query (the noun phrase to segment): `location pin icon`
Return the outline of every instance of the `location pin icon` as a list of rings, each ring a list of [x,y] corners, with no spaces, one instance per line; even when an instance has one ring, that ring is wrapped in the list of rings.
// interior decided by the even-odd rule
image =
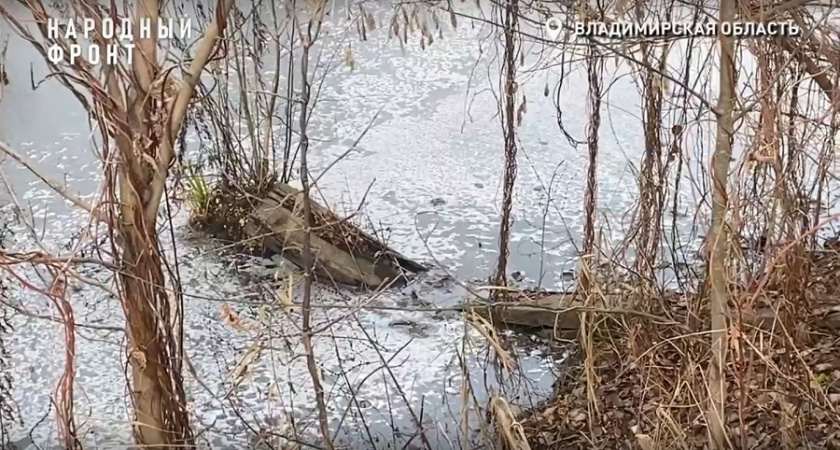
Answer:
[[[557,18],[551,17],[546,22],[546,28],[548,37],[552,40],[556,40],[562,30],[562,22]]]

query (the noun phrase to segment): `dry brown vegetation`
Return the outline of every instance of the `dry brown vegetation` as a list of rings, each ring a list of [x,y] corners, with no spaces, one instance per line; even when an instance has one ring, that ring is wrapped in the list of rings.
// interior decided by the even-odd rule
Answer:
[[[751,20],[791,20],[801,26],[807,37],[738,41],[722,36],[718,46],[719,98],[712,110],[717,120],[717,141],[707,174],[711,192],[711,218],[704,251],[705,272],[683,281],[688,291],[665,294],[652,275],[663,255],[659,245],[665,223],[670,173],[683,167],[686,120],[665,127],[663,117],[688,114],[686,104],[663,106],[663,83],[676,84],[686,97],[692,95],[679,80],[663,80],[664,62],[672,44],[640,42],[634,58],[643,87],[646,152],[641,164],[639,187],[641,194],[634,227],[624,245],[637,251],[631,267],[614,259],[611,266],[630,267],[634,282],[627,284],[620,295],[593,295],[586,285],[578,302],[608,308],[628,308],[651,315],[580,312],[580,366],[557,383],[557,398],[523,421],[533,448],[839,448],[837,408],[840,404],[837,313],[835,248],[818,242],[816,236],[827,224],[824,208],[837,114],[836,97],[826,77],[837,77],[825,64],[837,57],[833,29],[816,23],[808,9],[757,1],[739,10],[733,1],[718,9],[694,5],[701,14],[718,14],[718,21]],[[631,13],[643,18],[663,13],[643,2],[618,2],[605,10],[579,8],[578,20],[617,20]],[[736,83],[741,69],[735,54],[750,54],[758,61],[754,79],[747,80],[755,93],[747,96]],[[590,89],[598,89],[602,70],[593,76],[592,62],[601,56],[588,53]],[[830,143],[824,143],[806,117],[816,113],[827,136]],[[590,196],[587,200],[587,236],[596,228]],[[590,167],[597,165],[597,140],[589,139]],[[622,42],[617,57],[632,56],[633,43]],[[733,160],[733,142],[747,148],[740,160]],[[816,177],[803,166],[817,161]],[[821,91],[805,85],[812,76]],[[612,290],[604,284],[596,292]],[[738,166],[733,175],[731,161]]]
[[[519,413],[500,392],[482,407],[494,424],[488,446],[514,449],[599,448],[679,449],[840,448],[839,254],[837,246],[817,238],[827,223],[825,206],[840,110],[835,89],[840,73],[840,45],[833,27],[816,21],[807,1],[723,3],[724,7],[619,0],[596,8],[582,1],[564,10],[539,2],[508,0],[492,4],[491,17],[471,17],[446,2],[398,4],[389,29],[404,44],[415,33],[430,46],[430,24],[447,15],[453,27],[461,20],[489,23],[496,28],[502,58],[498,88],[505,149],[504,187],[499,241],[503,250],[491,278],[494,305],[465,306],[465,321],[488,341],[503,371],[514,366],[512,353],[496,329],[511,325],[539,325],[576,333],[577,356],[556,384],[555,397],[534,410]],[[229,215],[218,195],[229,205],[264,194],[296,177],[302,184],[301,195],[277,202],[295,213],[301,247],[296,249],[305,287],[301,301],[282,304],[300,308],[300,334],[314,391],[322,446],[333,448],[310,319],[316,263],[312,243],[321,238],[350,253],[372,242],[358,235],[347,219],[313,206],[317,182],[307,170],[308,121],[316,102],[309,63],[329,2],[305,1],[305,12],[274,15],[275,37],[285,35],[297,50],[287,61],[286,77],[303,80],[283,86],[279,37],[274,78],[267,85],[259,76],[247,82],[246,48],[226,32],[244,21],[231,0],[219,0],[188,67],[165,67],[155,39],[139,40],[133,65],[115,67],[100,75],[86,62],[53,68],[58,79],[75,92],[100,128],[106,184],[96,207],[58,190],[106,226],[128,331],[136,442],[148,447],[195,446],[183,385],[182,302],[178,276],[159,252],[158,224],[177,145],[196,91],[202,103],[192,118],[208,129],[215,161],[201,175],[220,174],[206,203]],[[577,291],[528,311],[514,308],[545,300],[546,293],[511,292],[507,286],[512,194],[517,172],[517,127],[526,113],[526,98],[516,89],[524,42],[577,54],[586,70],[588,115],[585,143],[588,159],[584,230]],[[702,98],[687,82],[691,64],[686,61],[684,80],[665,74],[674,42],[552,42],[522,31],[550,6],[571,20],[613,21],[635,17],[664,17],[668,8],[686,7],[697,17],[713,16],[717,20],[790,20],[809,32],[799,38],[736,41],[722,36],[716,44],[718,99]],[[626,241],[618,248],[607,248],[599,238],[603,223],[596,212],[603,99],[610,87],[604,80],[606,60],[617,60],[632,67],[641,91],[645,150],[638,173],[639,200]],[[666,287],[656,272],[664,259],[684,263],[686,250],[664,235],[669,220],[676,220],[679,193],[691,154],[689,134],[696,108],[692,102],[713,111],[717,142],[701,181],[709,208],[703,272],[679,274],[679,291]],[[67,338],[65,375],[59,383],[57,416],[63,447],[78,447],[73,414],[73,314],[64,291],[70,263],[42,254],[18,255],[2,253],[4,269],[27,263],[49,266],[55,279],[46,294],[61,314]],[[0,11],[44,54],[47,10],[36,0],[27,3],[41,30],[36,37],[0,4]],[[226,87],[234,79],[248,108],[237,118],[228,89],[213,89],[198,80],[204,70]],[[119,12],[80,0],[70,10],[77,17],[102,17]],[[164,2],[141,0],[127,18],[158,17]],[[282,144],[271,130],[279,97],[288,100]],[[757,63],[745,89],[739,88],[740,55],[751,55]],[[360,6],[359,36],[379,25]],[[220,221],[228,225],[247,216],[250,203]],[[245,137],[235,135],[240,119],[247,123]],[[2,150],[24,164],[28,163],[4,144]],[[257,99],[248,98],[245,86],[256,87]],[[431,449],[422,431],[416,441]],[[746,149],[733,161],[736,145]],[[352,67],[352,51],[343,60]]]

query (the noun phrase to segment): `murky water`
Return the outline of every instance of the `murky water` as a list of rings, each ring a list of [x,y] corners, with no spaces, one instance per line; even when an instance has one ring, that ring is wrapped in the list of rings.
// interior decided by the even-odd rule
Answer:
[[[346,150],[381,107],[383,113],[356,149],[321,180],[320,189],[337,210],[352,209],[370,188],[365,214],[386,230],[389,243],[410,257],[430,261],[428,249],[459,280],[486,279],[499,252],[496,247],[503,151],[495,97],[487,88],[498,83],[489,30],[463,24],[423,50],[414,42],[404,50],[382,30],[369,32],[366,43],[352,37],[356,70],[340,66],[326,75],[313,121],[311,158],[316,174]],[[257,303],[266,297],[261,275],[272,275],[279,261],[258,261],[214,251],[212,245],[193,238],[178,213],[174,241],[166,243],[168,253],[176,246],[187,304],[187,352],[201,382],[188,375],[189,394],[202,440],[213,446],[255,444],[260,428],[291,437],[294,428],[315,431],[314,398],[296,330],[298,316],[269,318]],[[427,429],[434,448],[458,447],[461,377],[458,354],[462,351],[464,328],[460,319],[436,318],[425,312],[382,310],[360,313],[358,321],[344,318],[316,338],[315,349],[327,393],[330,418],[340,441],[362,448],[400,448],[410,441],[416,427],[403,396]],[[521,145],[510,268],[524,273],[527,283],[562,288],[565,272],[572,270],[581,235],[587,147],[571,145],[559,130],[554,95],[544,96],[544,86],[555,87],[560,69],[545,69],[559,56],[555,53],[529,56],[522,87],[529,102],[520,133]],[[6,59],[10,83],[0,104],[0,137],[31,157],[48,176],[65,181],[71,190],[90,197],[98,189],[99,171],[84,111],[65,88],[50,80],[31,90],[30,67],[38,81],[47,71],[38,53],[14,36]],[[644,151],[638,91],[627,67],[609,64],[599,160],[598,209],[606,242],[615,244],[623,237],[636,196],[634,168]],[[126,444],[129,434],[122,334],[78,327],[76,410],[86,446]],[[31,433],[38,445],[55,445],[56,433],[51,421],[50,396],[61,371],[63,330],[47,320],[16,316],[14,334],[6,340],[13,355],[15,397],[24,423],[14,431],[17,440]],[[23,210],[35,225],[34,234],[18,223],[10,240],[13,248],[66,252],[65,244],[87,223],[83,214],[71,208],[23,168],[7,162],[2,167]],[[433,277],[377,298],[376,306],[450,304],[463,294],[455,283]],[[119,327],[122,315],[116,300],[98,289],[78,284],[71,295],[79,323]],[[577,140],[585,140],[586,75],[579,69],[568,73],[558,96],[564,127]],[[550,388],[555,361],[523,354],[522,396],[537,399]],[[705,217],[691,217],[699,204],[696,185],[682,184],[678,233],[690,248]],[[694,126],[689,178],[697,179],[714,140],[707,122]],[[255,346],[266,348],[254,361],[243,384],[233,390],[230,385],[235,365]],[[18,289],[9,300],[40,314],[51,314],[45,299]],[[226,325],[219,314],[222,303],[231,306],[251,328],[238,330]],[[326,49],[346,46],[342,25],[326,24]],[[476,373],[484,366],[477,339],[465,348],[468,365]],[[364,302],[351,292],[345,300],[326,290],[315,293],[318,303]],[[322,324],[348,313],[345,309],[319,309],[316,320]],[[678,47],[670,54],[677,72],[686,51]],[[108,275],[85,267],[84,274],[108,282]],[[714,93],[714,80],[696,90]],[[475,385],[479,400],[486,399],[487,389]],[[706,65],[700,53],[694,65]]]

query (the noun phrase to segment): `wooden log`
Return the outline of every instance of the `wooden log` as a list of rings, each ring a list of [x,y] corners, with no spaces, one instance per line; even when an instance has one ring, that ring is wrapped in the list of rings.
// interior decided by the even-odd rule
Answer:
[[[425,271],[426,267],[399,254],[348,222],[340,220],[326,208],[311,200],[312,213],[317,219],[315,228],[311,234],[311,247],[315,262],[314,270],[316,275],[324,281],[349,285],[375,287],[392,283],[399,285],[406,281],[406,273],[415,273]],[[263,198],[252,211],[244,227],[245,236],[258,240],[259,247],[270,253],[279,254],[296,265],[302,266],[305,229],[302,211],[302,193],[289,185],[279,184]]]
[[[519,301],[501,304],[481,305],[472,308],[475,312],[486,319],[503,324],[527,328],[552,328],[556,330],[577,331],[580,327],[580,313],[589,310],[601,314],[609,314],[641,317],[646,320],[656,321],[667,324],[667,319],[653,316],[648,314],[621,308],[621,299],[619,294],[606,295],[603,299],[607,306],[597,307],[585,307],[578,295],[570,293],[552,293],[541,295],[534,299],[528,299],[523,295],[519,297]],[[779,325],[774,311],[768,308],[762,308],[755,311],[743,311],[742,320],[745,325],[767,331],[779,330]],[[840,305],[816,311],[805,319],[828,329],[840,331]]]
[[[535,299],[519,297],[516,302],[488,305],[475,306],[474,311],[481,316],[497,324],[504,324],[527,328],[553,328],[559,330],[578,330],[580,326],[579,310],[573,308],[583,306],[575,294],[555,293],[541,296]]]

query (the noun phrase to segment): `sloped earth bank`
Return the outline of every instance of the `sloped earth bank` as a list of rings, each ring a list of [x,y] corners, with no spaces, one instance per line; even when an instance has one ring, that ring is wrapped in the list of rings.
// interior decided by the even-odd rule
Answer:
[[[674,295],[667,297],[638,299],[628,294],[624,301],[642,300],[657,321],[636,316],[600,317],[593,340],[592,374],[587,374],[582,364],[570,363],[556,384],[555,396],[521,421],[533,450],[568,449],[676,448],[691,449],[709,448],[706,421],[708,390],[706,379],[710,357],[708,333],[710,327],[708,309],[700,306],[707,303],[697,296]],[[840,254],[833,250],[820,250],[808,256],[812,265],[805,293],[787,297],[784,293],[788,279],[769,284],[765,294],[739,293],[741,305],[751,304],[751,311],[780,311],[758,325],[740,324],[733,304],[734,326],[744,332],[729,331],[725,423],[732,448],[747,450],[790,448],[820,450],[840,449],[840,303],[838,299]]]
[[[422,235],[438,260],[459,280],[486,279],[498,254],[496,241],[502,148],[494,96],[485,88],[498,82],[485,30],[462,23],[423,50],[413,41],[403,53],[383,28],[368,32],[368,42],[353,40],[355,70],[339,67],[326,76],[311,124],[313,171],[318,172],[347,150],[376,111],[384,107],[379,120],[354,151],[322,179],[319,185],[338,213],[355,207],[368,190],[366,213],[397,250],[416,260],[430,259]],[[201,440],[218,449],[256,443],[260,428],[291,434],[290,411],[299,430],[313,423],[313,394],[295,329],[299,315],[270,314],[258,304],[272,299],[277,261],[255,261],[220,251],[203,239],[191,240],[181,213],[173,230],[186,297],[186,349],[197,376],[186,377]],[[405,309],[360,312],[358,322],[345,318],[317,337],[315,350],[326,386],[333,430],[343,423],[339,439],[358,448],[399,448],[423,445],[414,438],[393,435],[392,427],[411,435],[416,428],[395,384],[399,384],[414,412],[428,425],[432,449],[457,447],[460,382],[458,356],[464,331],[461,319],[405,310],[410,305],[451,306],[464,294],[438,271],[401,291],[382,294],[372,304]],[[510,263],[528,285],[562,289],[568,280],[581,236],[586,155],[559,132],[553,96],[544,98],[545,83],[556,84],[559,68],[519,83],[529,102],[522,128]],[[6,59],[9,79],[0,109],[0,136],[35,159],[46,173],[89,197],[98,188],[99,168],[88,142],[89,130],[84,113],[65,89],[50,80],[33,92],[27,82],[31,64],[37,78],[47,72],[42,60],[29,45],[13,37]],[[122,314],[116,300],[89,286],[75,286],[71,296],[78,321],[76,411],[86,447],[125,444],[129,439],[128,398],[124,381],[123,338],[119,332],[94,328],[120,327]],[[614,244],[623,238],[630,208],[637,197],[631,165],[640,160],[643,144],[637,91],[626,69],[609,64],[599,163],[598,218],[612,225],[603,231],[605,241]],[[61,329],[49,321],[17,315],[7,345],[13,357],[15,397],[23,422],[15,430],[14,439],[48,446],[57,444],[49,396],[58,379],[63,357]],[[3,168],[44,246],[59,253],[87,221],[22,169],[5,162]],[[558,95],[566,131],[579,140],[585,135],[585,73],[572,69]],[[698,245],[696,223],[708,222],[704,210],[694,217],[698,202],[689,181],[683,182],[675,229],[665,229],[667,237],[675,236],[688,254]],[[557,365],[550,359],[527,355],[522,359],[521,404],[549,392]],[[695,151],[684,176],[696,179],[713,135],[706,124],[689,127]],[[486,399],[484,359],[475,344],[466,351],[479,401]],[[323,35],[327,54],[343,52],[345,24],[327,23]],[[25,305],[34,313],[51,314],[45,300],[19,289],[7,301]],[[319,290],[314,300],[320,304],[355,304],[368,296]],[[245,379],[235,390],[231,385],[238,364],[259,341],[266,350],[251,357]],[[38,247],[19,223],[9,245],[16,250]],[[318,308],[315,327],[342,316],[341,308]],[[526,58],[526,65],[553,65],[556,53]],[[677,74],[686,50],[676,46],[670,55]],[[382,370],[379,349],[392,371]],[[694,59],[697,70],[704,65],[704,54]],[[714,79],[703,92],[713,95]],[[90,277],[106,277],[85,267]],[[201,152],[192,138],[190,151]]]

